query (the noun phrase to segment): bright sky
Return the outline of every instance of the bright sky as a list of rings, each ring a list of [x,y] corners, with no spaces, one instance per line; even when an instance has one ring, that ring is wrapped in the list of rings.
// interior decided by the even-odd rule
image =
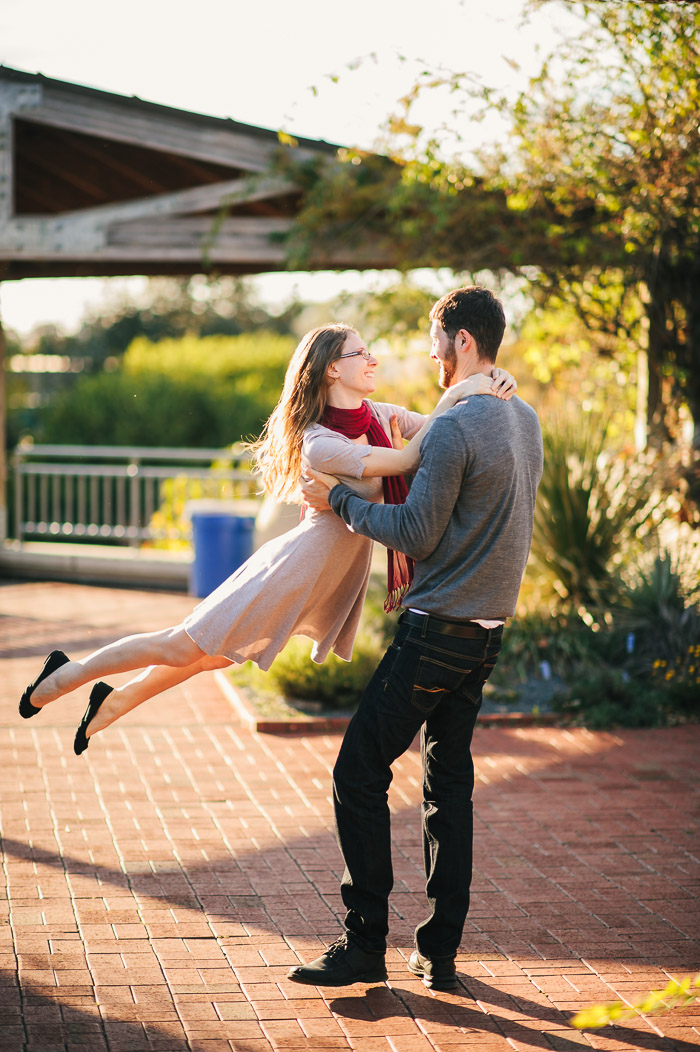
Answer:
[[[187,5],[169,0],[123,0],[110,6],[90,0],[4,0],[0,6],[0,62],[4,65],[167,105],[346,144],[373,145],[382,122],[425,65],[467,70],[494,84],[516,86],[539,67],[538,46],[548,51],[570,19],[559,4],[545,5],[525,28],[520,22],[524,0],[431,0],[427,5],[404,0],[357,0],[340,4],[322,0],[201,0]],[[75,328],[87,304],[99,304],[112,284],[129,295],[144,285],[139,279],[45,279],[3,283],[0,294],[3,323],[23,333],[46,321]],[[287,297],[294,281],[304,297],[323,299],[359,282],[358,276],[282,276],[259,279],[262,293],[273,300]],[[444,113],[422,115],[439,125]],[[508,60],[514,60],[522,67],[518,74]],[[497,134],[497,124],[485,133]]]

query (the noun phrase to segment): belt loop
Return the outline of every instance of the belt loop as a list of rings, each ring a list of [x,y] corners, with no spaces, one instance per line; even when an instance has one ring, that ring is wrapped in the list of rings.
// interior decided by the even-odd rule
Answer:
[[[429,621],[429,615],[425,613],[424,617],[423,622],[421,626],[421,638],[425,639],[427,633]]]

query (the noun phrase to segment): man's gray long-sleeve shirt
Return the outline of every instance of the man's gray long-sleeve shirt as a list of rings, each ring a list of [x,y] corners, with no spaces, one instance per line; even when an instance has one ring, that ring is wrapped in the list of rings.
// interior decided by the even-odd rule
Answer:
[[[354,530],[416,559],[415,578],[403,605],[452,619],[503,619],[513,615],[531,543],[536,492],[542,471],[543,453],[539,422],[533,409],[517,397],[508,402],[489,395],[471,397],[435,419],[421,445],[421,462],[404,505],[370,504],[342,484],[331,490],[330,507]]]

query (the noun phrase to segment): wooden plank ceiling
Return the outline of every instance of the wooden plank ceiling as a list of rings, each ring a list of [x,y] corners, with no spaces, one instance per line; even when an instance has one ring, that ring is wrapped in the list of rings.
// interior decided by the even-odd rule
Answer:
[[[0,278],[144,274],[191,274],[213,269],[221,273],[243,274],[286,269],[286,254],[282,236],[291,230],[300,202],[300,188],[272,172],[271,164],[280,151],[293,149],[295,158],[334,157],[336,145],[301,139],[295,147],[283,146],[274,131],[148,103],[0,66]],[[332,252],[309,261],[309,269],[372,268],[392,265],[383,250],[369,244],[360,248],[336,246]]]

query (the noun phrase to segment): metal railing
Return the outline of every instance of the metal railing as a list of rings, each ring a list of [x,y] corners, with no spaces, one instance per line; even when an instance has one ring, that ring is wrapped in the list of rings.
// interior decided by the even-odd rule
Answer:
[[[16,540],[60,539],[140,545],[146,542],[189,540],[189,523],[185,511],[188,501],[200,499],[249,499],[256,496],[261,486],[251,467],[249,455],[241,448],[199,449],[56,445],[19,445],[14,454],[14,516]]]

